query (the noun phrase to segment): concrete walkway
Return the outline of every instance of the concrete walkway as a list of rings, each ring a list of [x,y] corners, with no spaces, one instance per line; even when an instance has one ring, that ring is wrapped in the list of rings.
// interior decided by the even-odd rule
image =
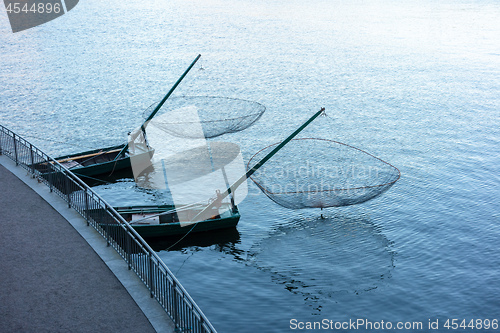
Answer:
[[[87,227],[85,221],[61,199],[44,185],[29,177],[24,169],[17,167],[4,156],[0,157],[0,332],[174,332],[173,323],[157,302],[149,297],[148,291],[133,272],[129,271],[126,264],[92,227]]]

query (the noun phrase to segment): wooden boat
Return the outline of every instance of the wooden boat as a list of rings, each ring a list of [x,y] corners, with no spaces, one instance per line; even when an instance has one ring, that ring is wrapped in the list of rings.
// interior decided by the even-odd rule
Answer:
[[[206,217],[197,222],[179,222],[179,213],[183,213],[183,220],[188,220],[192,217],[196,216],[206,208],[205,206],[195,206],[184,209],[170,205],[150,206],[115,207],[115,210],[144,238],[162,237],[207,231],[230,228],[235,228],[239,221],[240,215],[237,206],[233,206],[229,203],[224,203],[218,208],[213,207],[210,211],[204,211],[207,213]]]
[[[117,171],[132,168],[128,151],[122,154],[122,150],[125,148],[125,144],[100,149],[92,150],[80,153],[62,156],[55,158],[57,162],[69,169],[76,175],[82,177],[84,181],[87,177],[108,176]],[[154,149],[149,148],[136,156],[149,160],[153,157]]]

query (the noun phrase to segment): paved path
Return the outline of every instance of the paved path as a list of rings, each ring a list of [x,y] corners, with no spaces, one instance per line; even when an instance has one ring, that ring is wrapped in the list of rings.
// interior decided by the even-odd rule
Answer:
[[[0,167],[0,332],[155,332],[155,329],[124,286],[96,252],[70,223],[38,194],[3,166]],[[170,322],[159,331],[173,331],[173,324]],[[146,300],[150,297],[144,285],[142,292]],[[126,271],[126,263],[122,260]]]

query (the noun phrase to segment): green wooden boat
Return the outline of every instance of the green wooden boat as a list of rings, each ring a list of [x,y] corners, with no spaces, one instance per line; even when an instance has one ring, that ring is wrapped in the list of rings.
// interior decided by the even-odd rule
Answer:
[[[131,169],[131,163],[128,151],[121,153],[125,146],[124,144],[115,146],[62,156],[55,158],[60,164],[71,170],[74,174],[83,178],[102,176],[109,176],[115,172],[127,169]],[[153,157],[154,149],[148,149],[136,156],[149,160]]]
[[[233,206],[229,203],[224,203],[218,208],[212,208],[208,213],[207,217],[197,222],[179,222],[179,214],[182,210],[184,221],[185,218],[194,217],[206,208],[205,206],[195,206],[184,209],[170,205],[150,206],[115,207],[116,211],[144,238],[164,237],[189,233],[195,233],[236,227],[240,219],[240,215],[237,206]]]

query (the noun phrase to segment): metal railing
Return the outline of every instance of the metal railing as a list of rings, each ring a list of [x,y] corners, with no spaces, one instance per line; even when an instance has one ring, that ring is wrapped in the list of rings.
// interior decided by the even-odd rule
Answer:
[[[156,299],[172,319],[178,332],[211,333],[216,331],[204,314],[166,265],[144,240],[118,213],[87,185],[70,171],[39,149],[15,133],[0,124],[0,153],[10,158],[18,165],[30,172],[33,177],[49,186],[50,191],[58,194],[87,221],[87,225],[91,225],[106,239],[108,246],[112,246],[127,263],[129,269],[133,270],[149,290],[151,297]]]

